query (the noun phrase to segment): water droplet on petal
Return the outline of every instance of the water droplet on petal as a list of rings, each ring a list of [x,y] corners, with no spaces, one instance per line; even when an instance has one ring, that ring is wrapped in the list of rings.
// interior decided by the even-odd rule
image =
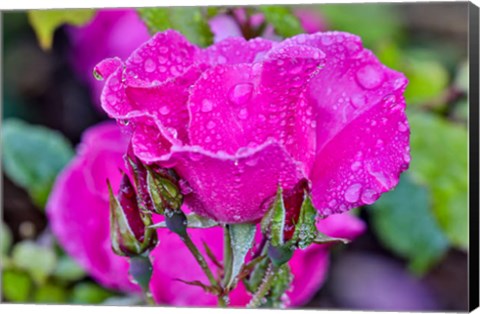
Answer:
[[[212,121],[209,121],[207,124],[207,129],[213,129],[216,125],[216,123]]]
[[[247,118],[248,117],[248,113],[246,109],[241,109],[238,115],[239,118],[243,120]]]
[[[352,203],[357,202],[360,196],[360,191],[362,187],[362,185],[358,183],[354,184],[353,184],[349,187],[347,189],[344,196],[346,201]]]
[[[237,84],[231,88],[229,94],[229,98],[231,102],[237,105],[240,105],[245,103],[249,101],[251,97],[253,88],[253,85],[249,83],[240,83],[242,84]]]
[[[357,171],[361,166],[361,162],[359,161],[355,161],[351,166],[351,170],[353,171]]]
[[[362,94],[355,94],[357,95],[353,95],[350,100],[351,105],[355,108],[358,108],[364,106],[366,103],[366,96]]]
[[[213,108],[213,104],[210,100],[206,99],[205,98],[202,102],[202,109],[201,107],[202,112],[210,112]]]
[[[156,66],[155,62],[151,59],[150,58],[145,61],[144,66],[145,71],[150,73],[156,70]]]
[[[399,122],[398,125],[398,130],[401,132],[405,132],[409,129],[408,128],[403,122]]]
[[[374,190],[370,189],[366,189],[362,194],[361,197],[361,201],[366,204],[369,205],[374,203],[378,198],[379,197],[378,193]]]
[[[166,106],[164,106],[160,108],[160,112],[162,115],[166,115],[170,113],[170,109]]]
[[[373,89],[379,86],[383,82],[384,78],[384,74],[381,68],[377,65],[369,64],[371,65],[366,65],[359,69],[356,73],[356,77],[358,84],[362,87],[366,89]]]

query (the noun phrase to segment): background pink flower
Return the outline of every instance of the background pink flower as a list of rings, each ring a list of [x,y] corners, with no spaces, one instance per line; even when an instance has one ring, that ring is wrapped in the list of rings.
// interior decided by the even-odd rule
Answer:
[[[107,287],[127,291],[138,291],[138,288],[129,282],[127,259],[114,254],[110,248],[108,192],[106,186],[106,178],[110,180],[114,189],[118,188],[121,177],[119,169],[124,169],[123,155],[127,147],[127,139],[114,124],[106,123],[91,128],[86,131],[77,151],[77,155],[62,172],[56,182],[47,206],[49,220],[53,231],[66,251],[77,261],[99,282]],[[208,306],[216,304],[216,298],[202,291],[201,288],[189,286],[176,280],[206,280],[202,271],[177,235],[163,229],[158,231],[159,244],[152,253],[154,271],[150,286],[155,299],[159,304]],[[327,247],[314,245],[305,250],[296,252],[290,263],[294,276],[293,289],[288,293],[292,306],[302,305],[309,300],[320,287],[324,280],[328,263],[328,254]],[[329,235],[352,239],[364,231],[364,222],[346,214],[329,217],[318,222],[319,229]],[[223,239],[221,227],[210,229],[193,229],[189,231],[194,242],[201,248],[203,240],[208,244],[218,259],[222,260]],[[250,298],[241,285],[231,294],[232,306],[241,306],[246,304]]]

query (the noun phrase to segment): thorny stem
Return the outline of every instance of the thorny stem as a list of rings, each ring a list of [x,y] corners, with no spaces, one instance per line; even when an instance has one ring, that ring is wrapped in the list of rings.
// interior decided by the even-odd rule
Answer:
[[[262,299],[266,296],[270,289],[273,283],[273,280],[275,276],[275,269],[272,263],[270,261],[264,278],[258,290],[253,296],[249,303],[247,304],[247,308],[254,308],[259,307],[262,303]]]
[[[217,287],[219,286],[204,257],[203,256],[192,241],[188,234],[184,237],[180,236],[182,240],[195,258],[207,277],[208,277],[209,281],[212,286]],[[222,297],[224,296],[219,295],[218,298],[218,305],[222,307],[226,307],[226,303],[224,298]]]

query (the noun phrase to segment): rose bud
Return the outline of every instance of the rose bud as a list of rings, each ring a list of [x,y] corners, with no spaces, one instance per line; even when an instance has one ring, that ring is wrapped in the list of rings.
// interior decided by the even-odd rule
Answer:
[[[154,169],[150,167],[147,167],[148,174],[147,176],[148,190],[156,213],[163,214],[167,211],[172,212],[178,212],[183,202],[183,195],[181,194],[181,190],[178,183],[178,178],[172,170],[162,168]]]
[[[115,253],[122,256],[133,256],[141,254],[149,249],[153,249],[157,243],[157,236],[155,230],[147,228],[152,222],[150,215],[139,210],[136,193],[127,175],[123,174],[119,192],[117,197],[114,196],[109,182],[108,184],[110,199],[110,227],[112,248]]]
[[[132,173],[135,186],[137,190],[137,200],[140,210],[146,211],[155,212],[154,206],[148,190],[147,175],[147,169],[143,163],[133,154],[132,148],[130,143],[127,153],[124,157],[126,162]]]

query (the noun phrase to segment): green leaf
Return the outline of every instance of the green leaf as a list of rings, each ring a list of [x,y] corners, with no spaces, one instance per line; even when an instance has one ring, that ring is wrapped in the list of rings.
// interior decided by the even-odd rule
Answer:
[[[413,182],[408,173],[402,175],[400,182],[394,190],[385,194],[371,207],[372,222],[374,230],[383,244],[395,253],[409,261],[409,268],[414,272],[418,274],[423,274],[441,258],[448,247],[448,241],[439,226],[431,210],[431,199],[428,190],[424,187]]]
[[[34,295],[34,299],[35,303],[58,304],[67,303],[68,296],[66,288],[50,283],[46,284],[37,288]]]
[[[53,40],[53,36],[56,29],[62,25],[67,24],[79,26],[83,25],[90,21],[94,17],[95,10],[91,9],[65,9],[63,10],[33,10],[28,12],[29,21],[33,28],[42,49],[47,50],[51,48]]]
[[[313,243],[320,244],[325,244],[336,243],[340,242],[344,244],[348,244],[349,243],[349,239],[331,237],[327,235],[320,232],[317,232],[317,234],[314,240],[313,239]]]
[[[270,208],[262,219],[261,224],[262,234],[270,233],[271,242],[273,246],[278,246],[283,244],[284,240],[283,238],[286,212],[284,204],[282,191],[281,187],[279,187],[275,198]]]
[[[165,7],[163,8],[141,8],[137,9],[140,16],[147,26],[151,34],[153,34],[170,29],[174,29],[179,31],[184,35],[192,42],[204,47],[213,44],[213,35],[208,24],[207,19],[204,15],[200,7],[175,7],[169,8]]]
[[[73,260],[67,256],[62,256],[59,260],[56,268],[53,274],[57,278],[68,281],[76,281],[81,279],[86,276],[85,271]]]
[[[19,268],[28,272],[37,284],[42,284],[46,281],[47,277],[54,272],[57,262],[56,256],[53,250],[47,247],[40,246],[31,241],[24,241],[15,245],[12,252],[12,260],[14,265]]]
[[[2,293],[4,298],[9,301],[14,302],[23,302],[28,301],[30,293],[33,287],[33,283],[30,278],[26,273],[16,270],[10,270],[12,269],[5,270],[5,268],[2,272]]]
[[[408,114],[411,132],[411,155],[410,174],[416,182],[426,185],[432,193],[433,211],[440,225],[453,245],[458,248],[468,249],[469,236],[468,217],[468,135],[464,126],[454,124],[431,114],[421,113],[410,110]]]
[[[260,11],[264,14],[266,21],[274,27],[277,34],[285,38],[304,33],[304,31],[297,17],[293,14],[289,8],[282,6],[259,6],[258,9]]]
[[[233,257],[231,266],[232,268],[230,277],[226,285],[227,288],[232,286],[234,283],[236,278],[245,262],[245,258],[248,252],[252,247],[255,234],[256,230],[256,225],[252,224],[233,224],[228,226],[228,231],[230,235],[230,243],[232,251]]]
[[[297,244],[300,249],[303,249],[309,246],[314,240],[318,232],[315,224],[317,215],[317,210],[313,206],[310,196],[307,196],[304,200],[301,207],[298,221],[295,226],[295,230],[291,241]]]
[[[419,104],[423,102],[429,101],[441,96],[441,95],[447,87],[449,82],[449,74],[443,65],[430,56],[415,56],[407,57],[403,69],[409,80],[405,93],[405,97],[408,104]],[[445,105],[442,102],[441,105]]]
[[[7,254],[11,246],[13,241],[11,232],[7,225],[2,221],[1,223],[0,230],[0,246],[1,244],[0,251],[2,256]]]
[[[75,304],[99,304],[116,295],[115,294],[101,287],[96,284],[88,282],[80,283],[74,286],[72,293],[71,302]]]
[[[186,215],[187,219],[187,227],[190,228],[209,228],[214,227],[219,225],[219,223],[211,219],[193,213]],[[161,228],[167,228],[165,220],[161,222],[150,226],[147,228],[154,228],[152,229]]]
[[[2,130],[2,143],[4,168],[7,175],[18,185],[26,189],[31,197],[35,204],[43,208],[45,204],[56,176],[73,156],[73,151],[69,142],[58,132],[39,126],[33,126],[19,120],[13,119],[8,119],[3,123]]]

